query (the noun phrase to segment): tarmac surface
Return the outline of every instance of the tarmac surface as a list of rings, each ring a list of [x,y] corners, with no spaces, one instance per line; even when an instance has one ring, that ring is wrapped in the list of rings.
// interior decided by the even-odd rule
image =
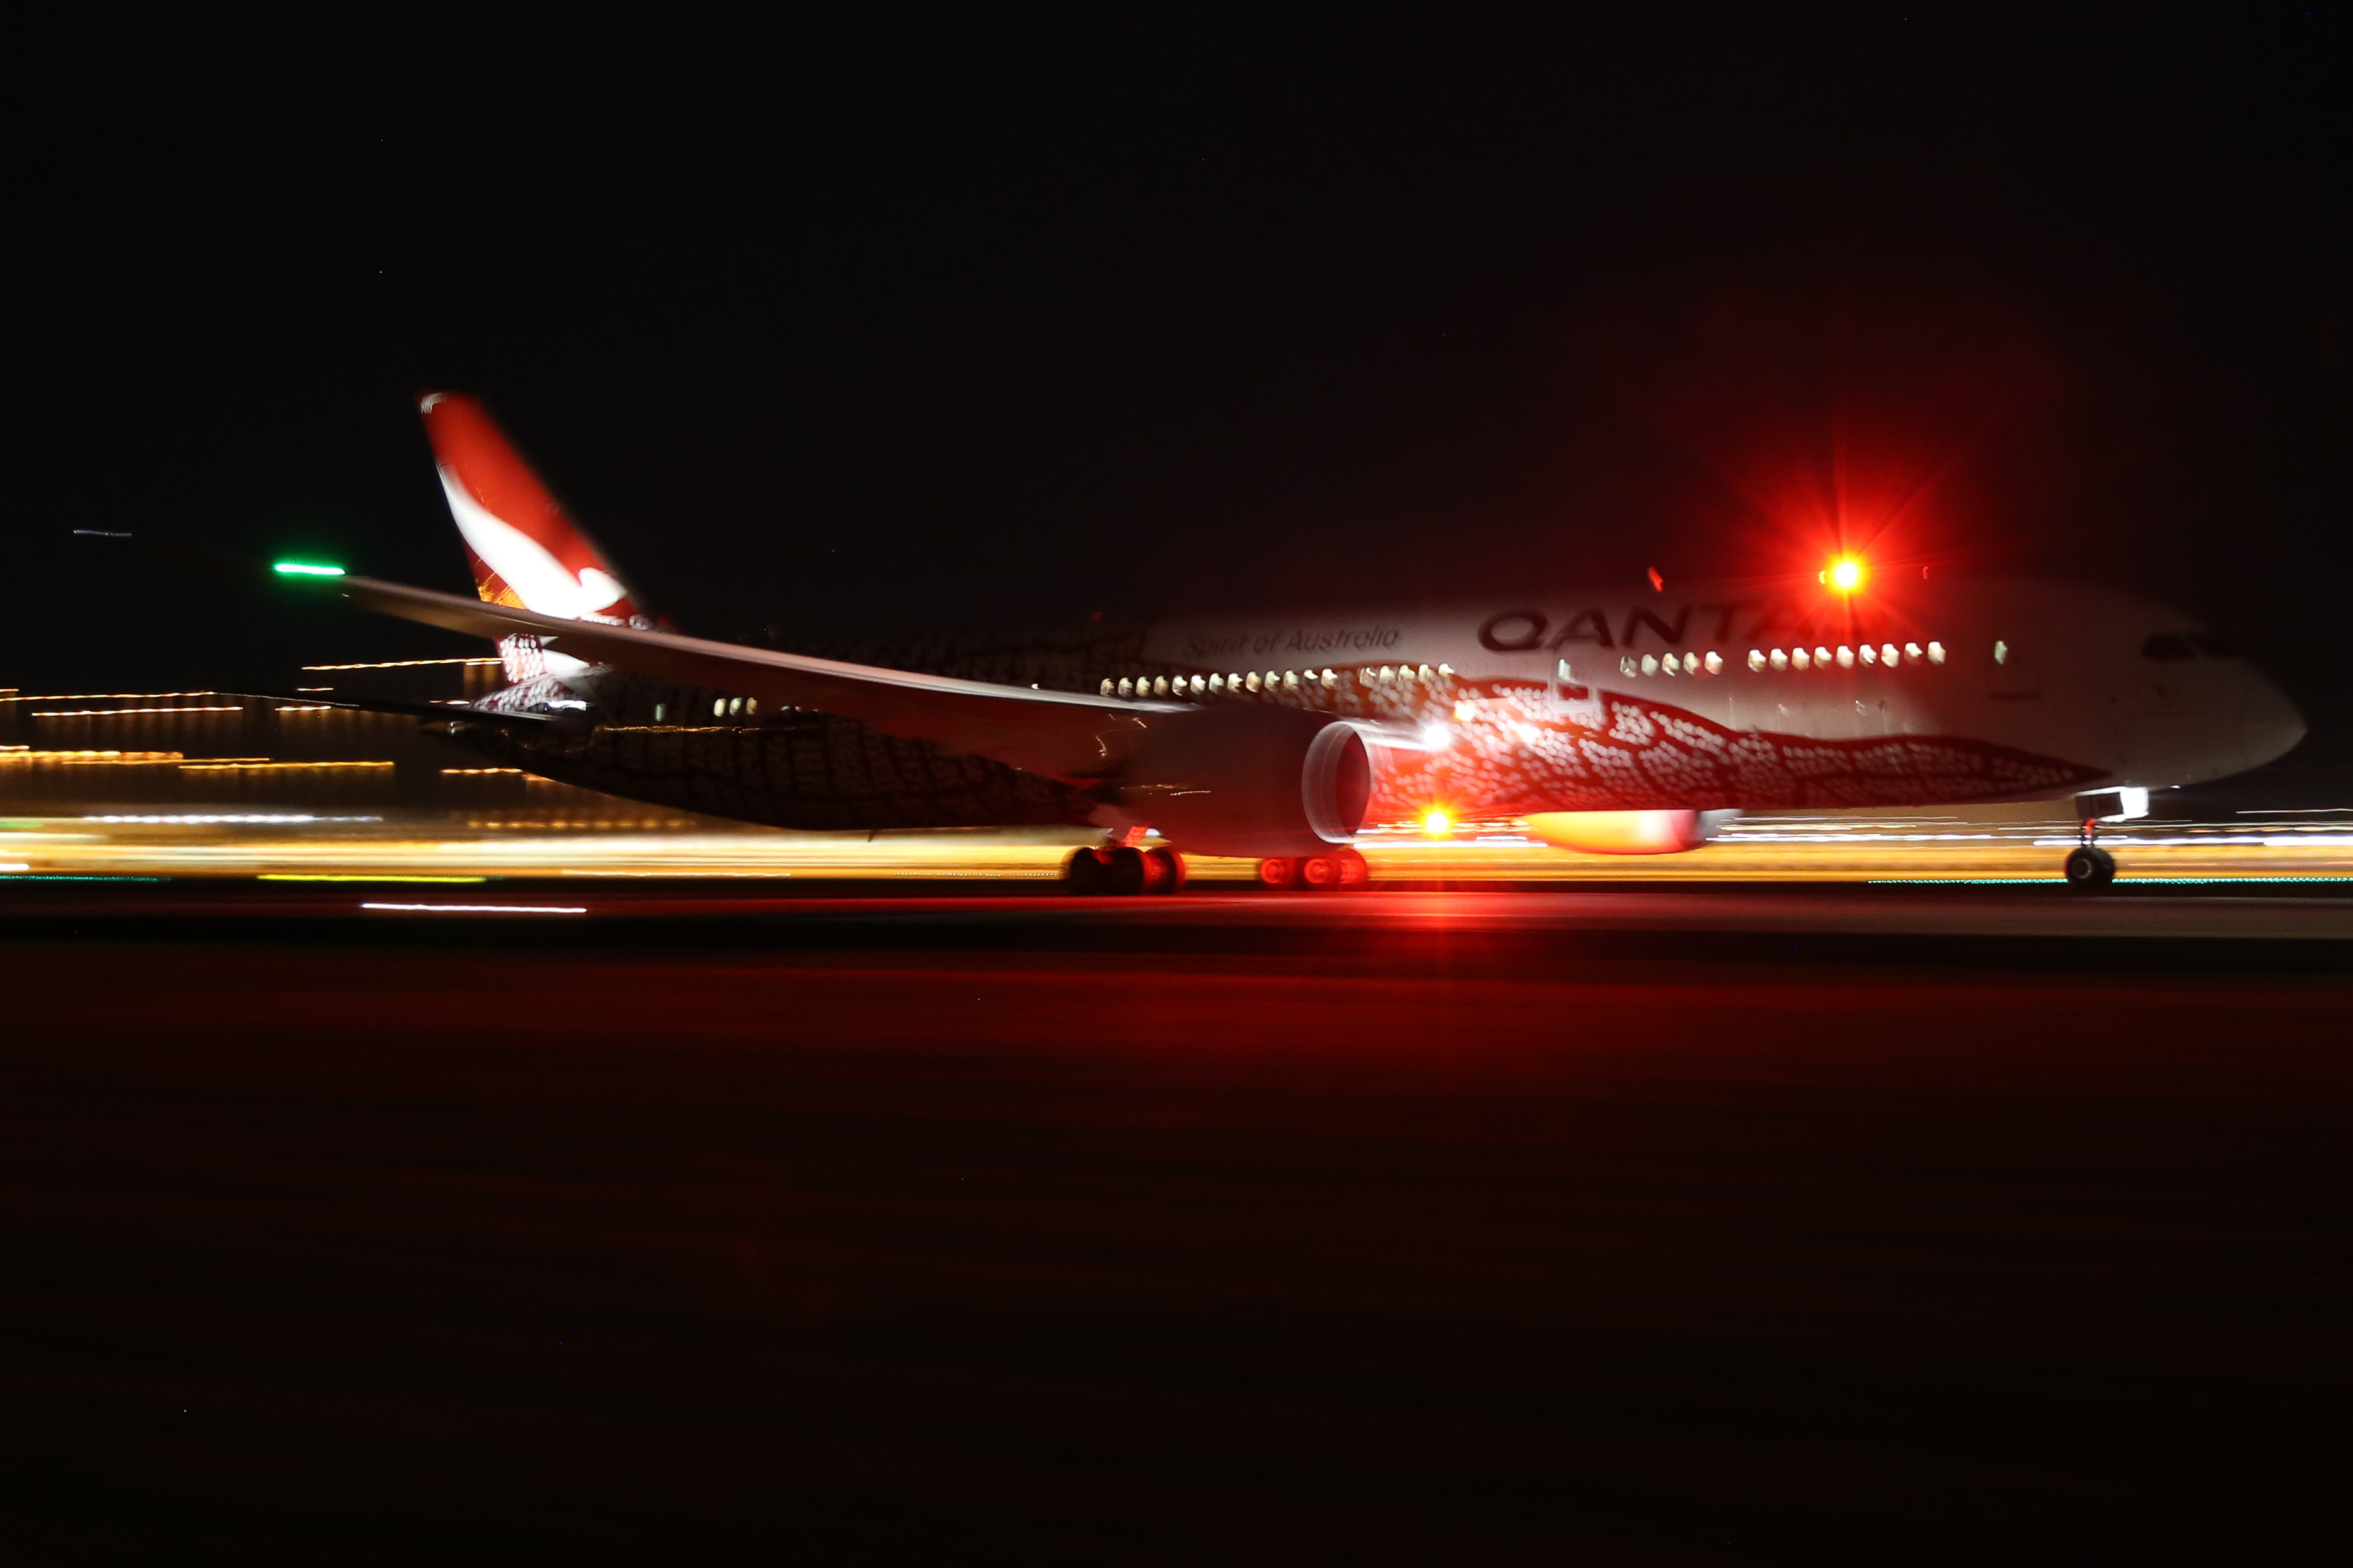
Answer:
[[[2277,1560],[2336,1536],[2345,1500],[2353,1227],[2353,901],[2327,884],[2244,889],[1609,886],[1087,900],[930,886],[772,888],[547,879],[466,883],[18,882],[1,888],[0,1276],[0,1542],[15,1561],[114,1561],[208,1552],[255,1562],[612,1562],[720,1555],[1080,1561],[1988,1562],[2024,1557]]]

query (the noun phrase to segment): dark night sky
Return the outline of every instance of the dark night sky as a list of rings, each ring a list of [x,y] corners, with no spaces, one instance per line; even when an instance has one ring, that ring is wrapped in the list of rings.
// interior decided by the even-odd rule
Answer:
[[[2245,639],[2330,733],[2353,730],[2337,624],[2353,542],[2344,434],[2353,412],[2346,30],[2297,10],[2052,25],[1956,9],[1820,24],[1690,21],[1640,31],[1371,15],[1008,21],[860,8],[861,22],[581,33],[493,36],[416,12],[355,32],[66,37],[21,50],[11,68],[12,533],[34,574],[0,643],[0,682],[38,689],[266,678],[305,658],[459,650],[438,636],[164,574],[61,542],[71,526],[157,529],[258,554],[314,549],[366,572],[462,591],[467,580],[409,399],[432,385],[479,391],[653,602],[691,630],[780,637],[1236,605],[1478,596],[1544,584],[1810,570],[1841,525],[1886,558],[2063,574],[2153,590]]]

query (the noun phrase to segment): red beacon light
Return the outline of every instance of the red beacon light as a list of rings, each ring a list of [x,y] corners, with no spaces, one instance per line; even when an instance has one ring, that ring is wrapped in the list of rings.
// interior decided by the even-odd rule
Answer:
[[[1842,594],[1852,594],[1862,585],[1868,575],[1868,566],[1859,556],[1841,555],[1819,574],[1819,581]]]

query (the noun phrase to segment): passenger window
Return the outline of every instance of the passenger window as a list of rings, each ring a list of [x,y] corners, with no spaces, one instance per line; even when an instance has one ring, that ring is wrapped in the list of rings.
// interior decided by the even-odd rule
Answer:
[[[2196,656],[2188,637],[2177,633],[2160,632],[2149,635],[2142,646],[2142,656],[2146,658],[2158,661],[2188,660]]]

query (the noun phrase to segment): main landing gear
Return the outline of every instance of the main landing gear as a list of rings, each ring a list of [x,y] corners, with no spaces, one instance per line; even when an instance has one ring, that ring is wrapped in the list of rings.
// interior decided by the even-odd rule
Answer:
[[[2084,889],[2104,887],[2113,882],[2116,868],[2113,857],[2095,844],[2098,818],[2085,818],[2082,825],[2080,846],[2069,854],[2064,863],[2064,876],[2068,886]]]
[[[1364,889],[1368,881],[1368,869],[1363,856],[1353,848],[1342,847],[1318,856],[1293,858],[1268,858],[1259,862],[1258,881],[1266,889],[1313,891]]]
[[[1129,845],[1107,848],[1082,847],[1073,851],[1063,867],[1063,889],[1078,896],[1125,896],[1174,893],[1182,888],[1187,878],[1184,858],[1165,846],[1143,849]]]

